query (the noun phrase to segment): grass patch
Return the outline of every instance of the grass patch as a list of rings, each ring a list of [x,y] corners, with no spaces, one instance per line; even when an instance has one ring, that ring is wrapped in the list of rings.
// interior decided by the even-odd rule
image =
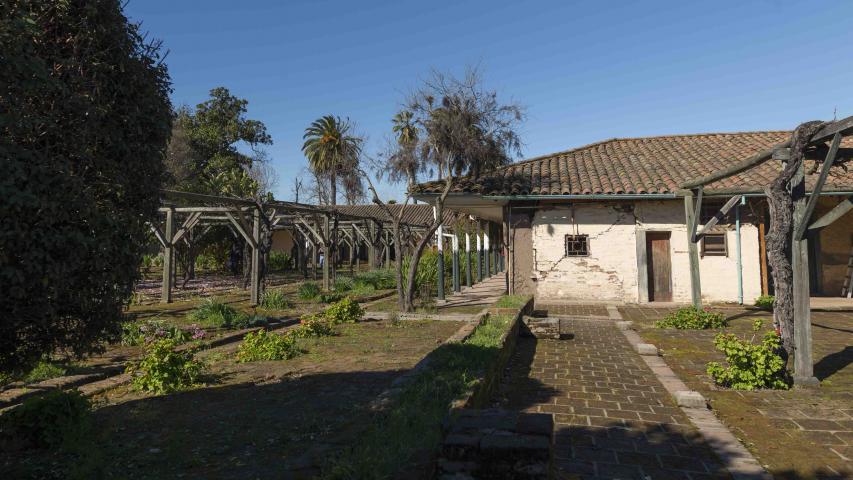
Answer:
[[[261,302],[261,306],[266,309],[275,310],[280,310],[292,308],[293,304],[287,298],[284,292],[280,289],[272,289],[265,291]]]
[[[655,322],[655,327],[659,328],[692,329],[716,329],[726,327],[727,323],[726,317],[722,313],[705,311],[692,306],[680,308],[680,309],[673,313],[667,315],[661,320]]]
[[[500,308],[520,308],[524,306],[528,301],[529,297],[525,295],[503,295],[498,301],[495,305],[495,307]]]
[[[426,449],[436,449],[441,439],[440,425],[447,414],[450,403],[470,388],[481,374],[487,370],[497,357],[500,350],[500,338],[508,329],[513,317],[506,315],[488,317],[463,344],[444,344],[430,354],[430,367],[409,383],[388,409],[376,414],[369,429],[360,437],[360,442],[343,453],[327,465],[321,477],[327,479],[369,479],[392,478],[395,473],[405,466],[416,452]]]

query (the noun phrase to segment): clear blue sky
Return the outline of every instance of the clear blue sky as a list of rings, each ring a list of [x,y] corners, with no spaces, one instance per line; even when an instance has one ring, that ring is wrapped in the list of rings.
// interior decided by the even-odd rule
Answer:
[[[131,0],[125,12],[171,51],[167,60],[174,86],[173,103],[195,105],[206,98],[209,90],[220,85],[249,100],[249,117],[265,122],[275,143],[268,149],[280,178],[275,197],[290,200],[292,180],[307,164],[300,150],[303,130],[313,119],[328,113],[352,118],[369,138],[367,153],[374,154],[390,133],[390,120],[405,96],[432,68],[461,74],[467,64],[481,64],[489,87],[527,107],[528,118],[522,129],[525,158],[558,151],[608,138],[697,132],[790,129],[804,120],[831,119],[835,108],[839,119],[853,114],[852,1],[642,1],[556,1],[552,2],[444,1],[415,2],[385,1]],[[383,194],[400,197],[401,186],[382,185]]]

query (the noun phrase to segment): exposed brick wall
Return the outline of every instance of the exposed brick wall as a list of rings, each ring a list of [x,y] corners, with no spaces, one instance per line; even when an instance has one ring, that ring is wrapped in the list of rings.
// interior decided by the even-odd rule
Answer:
[[[672,269],[673,301],[690,302],[690,282],[686,227],[684,223],[684,209],[682,200],[668,201],[644,201],[633,204],[577,204],[572,207],[558,206],[537,210],[533,220],[534,275],[536,279],[536,297],[545,300],[601,300],[631,303],[646,302],[648,298],[641,298],[638,284],[637,245],[638,230],[672,232],[670,242]],[[730,253],[724,257],[705,257],[700,259],[703,300],[737,302],[736,235],[733,227],[725,229]],[[743,210],[741,234],[745,302],[750,302],[760,294],[760,277],[757,229]],[[589,234],[590,255],[586,257],[565,257],[564,241],[567,234]]]

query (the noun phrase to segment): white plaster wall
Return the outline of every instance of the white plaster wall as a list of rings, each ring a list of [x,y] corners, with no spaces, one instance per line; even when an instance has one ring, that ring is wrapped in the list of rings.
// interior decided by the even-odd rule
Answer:
[[[619,301],[629,303],[646,302],[648,298],[640,298],[636,248],[638,230],[673,232],[670,239],[672,267],[673,301],[685,303],[689,302],[691,289],[683,202],[679,200],[667,201],[641,201],[635,203],[633,211],[625,208],[628,204],[577,204],[572,207],[557,207],[537,211],[533,221],[534,276],[536,280],[536,296],[543,299]],[[736,302],[738,298],[736,258],[736,234],[733,227],[727,231],[728,257],[700,257],[700,266],[703,300],[707,302]],[[750,304],[760,293],[760,277],[758,231],[755,225],[743,223],[741,229],[744,301]],[[590,257],[564,257],[564,236],[573,233],[590,235]]]

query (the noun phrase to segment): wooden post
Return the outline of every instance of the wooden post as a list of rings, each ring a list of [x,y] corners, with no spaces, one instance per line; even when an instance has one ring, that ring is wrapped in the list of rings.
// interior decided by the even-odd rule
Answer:
[[[386,235],[385,260],[384,268],[390,268],[391,262],[391,251],[392,241],[390,233]]]
[[[368,245],[368,265],[370,270],[376,269],[376,260],[377,256],[374,233],[374,226],[372,222],[367,222],[365,226],[369,240]]]
[[[460,292],[461,290],[460,274],[459,255],[459,246],[458,237],[454,231],[454,235],[452,241],[452,246],[453,254],[452,261],[453,283],[453,288],[454,292]]]
[[[261,283],[261,274],[260,263],[261,259],[260,250],[260,211],[256,208],[253,213],[253,224],[252,237],[256,245],[252,249],[251,282],[251,298],[250,302],[253,307],[260,303]]]
[[[322,286],[323,290],[327,291],[331,289],[330,274],[330,262],[335,261],[330,256],[330,221],[328,215],[324,215],[323,226],[323,236],[325,239],[322,246],[323,246],[322,279]]]
[[[470,234],[466,230],[465,237],[465,255],[466,261],[466,286],[470,288],[472,285],[472,275],[471,250]]]
[[[693,306],[700,309],[702,305],[698,247],[693,237],[696,230],[696,224],[698,220],[694,208],[694,201],[692,192],[684,195],[684,201],[687,229],[688,250],[691,284],[691,297]]]
[[[164,236],[165,243],[163,261],[163,275],[161,297],[161,303],[172,303],[172,283],[173,277],[172,273],[174,260],[174,246],[173,241],[175,222],[173,208],[169,208],[166,212],[166,220]]]
[[[491,247],[489,238],[490,230],[487,222],[483,231],[483,259],[484,264],[483,269],[485,278],[491,277],[490,254],[491,253],[490,248]]]
[[[477,279],[477,283],[482,282],[483,278],[482,259],[481,229],[481,225],[479,221],[477,221],[476,242],[476,259]]]
[[[436,231],[437,249],[438,254],[437,257],[437,299],[442,302],[445,298],[444,289],[444,268],[443,245],[443,227],[440,223]],[[437,209],[433,206],[434,216],[436,219],[438,218]]]
[[[805,235],[801,240],[795,237],[797,231],[804,231],[809,218],[806,217],[808,200],[805,194],[805,179],[803,162],[800,162],[799,168],[792,178],[791,183],[794,201],[792,247],[791,251],[793,276],[794,328],[794,384],[800,386],[812,386],[820,384],[813,372],[812,339],[811,329],[808,246],[808,239]]]

